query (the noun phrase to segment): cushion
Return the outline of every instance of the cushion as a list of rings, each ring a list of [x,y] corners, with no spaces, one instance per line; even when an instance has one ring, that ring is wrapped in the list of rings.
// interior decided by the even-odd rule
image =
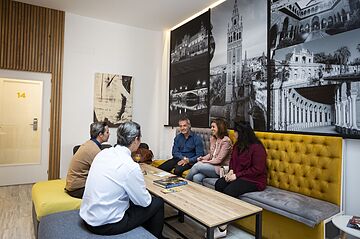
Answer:
[[[157,160],[153,160],[151,164],[151,165],[155,167],[159,167],[160,165],[166,161],[167,160],[158,159]]]
[[[32,199],[34,206],[37,218],[38,221],[40,218],[49,214],[64,211],[78,209],[80,209],[81,199],[74,198],[67,194],[64,189],[66,184],[65,180],[57,179],[59,180],[54,180],[39,182],[35,183],[32,188]]]
[[[216,181],[220,178],[204,178],[202,182],[203,182],[203,185],[209,188],[214,189],[215,189],[215,185]]]
[[[287,217],[313,227],[325,219],[329,218],[339,212],[340,208],[336,205],[331,203],[306,196],[288,191],[269,186],[264,191],[247,193],[239,197],[242,200],[263,208],[267,210]],[[204,186],[214,189],[217,178],[206,178],[202,181]]]
[[[300,222],[305,224],[311,227],[313,227],[325,219],[329,218],[334,215],[340,212],[340,208],[336,205],[328,202],[313,198],[296,193],[284,190],[269,186],[263,191],[248,193],[244,194],[238,198],[242,200],[263,208],[269,211],[274,212]]]
[[[155,239],[156,237],[146,230],[141,227],[136,228],[128,232],[122,234],[109,236],[104,236],[93,234],[87,230],[85,226],[83,221],[79,215],[79,210],[73,210],[71,211],[67,211],[44,216],[40,221],[38,236],[38,239],[86,239],[102,238],[111,239],[136,239],[140,238],[147,239]]]

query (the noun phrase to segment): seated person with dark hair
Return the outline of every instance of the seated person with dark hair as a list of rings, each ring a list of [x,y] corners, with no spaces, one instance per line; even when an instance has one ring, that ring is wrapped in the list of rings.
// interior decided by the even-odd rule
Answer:
[[[236,198],[245,193],[259,191],[266,189],[267,179],[267,173],[266,162],[267,154],[265,148],[260,140],[258,139],[249,122],[235,122],[235,137],[237,140],[234,146],[229,165],[230,171],[216,181],[215,186],[216,191],[222,192]],[[220,227],[216,227],[214,231],[214,238],[221,238],[226,236],[227,230],[226,225]]]
[[[179,121],[179,129],[180,133],[175,137],[173,146],[172,151],[173,158],[168,160],[159,166],[159,168],[170,173],[173,168],[174,170],[174,175],[181,176],[184,171],[189,169],[196,163],[198,158],[204,155],[203,143],[200,137],[191,131],[191,124],[189,118],[181,118]]]
[[[151,164],[152,162],[153,157],[153,153],[149,148],[148,144],[144,143],[140,143],[140,144],[137,150],[131,154],[131,155],[135,162],[142,163]]]
[[[93,233],[101,235],[114,235],[127,232],[139,226],[142,226],[158,238],[163,238],[162,233],[164,222],[164,202],[162,198],[156,197],[152,197],[146,188],[144,177],[138,163],[135,163],[131,157],[131,153],[136,151],[141,141],[141,132],[140,125],[134,122],[126,122],[120,124],[117,130],[117,146],[100,152],[95,158],[93,164],[90,169],[80,210],[80,217],[84,220],[86,228]]]
[[[66,181],[66,191],[70,196],[78,198],[82,198],[84,192],[85,184],[88,174],[91,165],[95,157],[101,150],[101,144],[108,141],[109,135],[109,129],[106,122],[95,122],[90,125],[90,133],[91,139],[82,144],[73,156],[68,171]]]

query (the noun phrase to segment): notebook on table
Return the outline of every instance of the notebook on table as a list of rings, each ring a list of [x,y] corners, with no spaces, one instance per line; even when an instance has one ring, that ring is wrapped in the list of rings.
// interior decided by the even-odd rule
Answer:
[[[181,178],[176,176],[171,176],[173,177],[169,177],[162,179],[158,180],[154,180],[153,183],[158,186],[165,188],[170,188],[185,185],[187,184],[187,181]]]

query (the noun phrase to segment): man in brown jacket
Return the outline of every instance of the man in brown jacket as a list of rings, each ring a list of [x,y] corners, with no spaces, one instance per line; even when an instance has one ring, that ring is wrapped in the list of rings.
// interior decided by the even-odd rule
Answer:
[[[90,167],[95,157],[101,150],[101,144],[108,141],[109,135],[109,129],[106,122],[95,122],[90,125],[90,133],[91,139],[82,144],[76,152],[73,157],[71,161],[67,175],[66,182],[66,191],[70,196],[78,198],[82,198],[84,191],[85,187],[85,183],[89,172]]]

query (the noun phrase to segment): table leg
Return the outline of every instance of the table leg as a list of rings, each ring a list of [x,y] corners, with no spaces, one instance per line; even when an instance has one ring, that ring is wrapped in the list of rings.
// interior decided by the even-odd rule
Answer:
[[[255,238],[257,239],[261,239],[262,237],[262,212],[260,212],[256,214],[256,225]]]
[[[178,213],[178,221],[182,223],[184,223],[184,213],[180,211]]]
[[[209,239],[214,239],[214,228],[212,228],[208,227],[207,230],[206,238]]]

